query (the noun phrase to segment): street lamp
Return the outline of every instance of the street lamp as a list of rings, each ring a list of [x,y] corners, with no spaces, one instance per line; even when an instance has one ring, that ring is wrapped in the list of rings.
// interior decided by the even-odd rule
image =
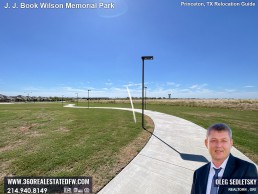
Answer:
[[[147,91],[147,87],[143,87],[145,88],[145,111],[146,109],[146,102],[147,104],[146,100],[147,102],[147,97],[146,93]]]
[[[29,99],[29,94],[33,92],[26,92],[28,93],[24,92],[26,95],[27,93],[27,97],[26,102],[31,99]]]
[[[143,56],[141,57],[142,61],[142,128],[146,129],[144,127],[144,61],[147,60],[153,60],[153,56]]]
[[[88,109],[89,107],[89,91],[90,91],[92,90],[88,90]]]
[[[78,105],[78,93],[74,93],[77,94],[77,107]]]
[[[63,99],[64,95],[62,95],[62,108],[63,106]]]

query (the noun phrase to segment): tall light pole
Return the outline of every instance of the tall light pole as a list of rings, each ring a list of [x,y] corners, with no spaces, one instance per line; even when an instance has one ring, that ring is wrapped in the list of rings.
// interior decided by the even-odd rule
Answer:
[[[29,94],[33,92],[27,92],[27,97],[26,102],[29,100]],[[26,95],[26,92],[24,92],[25,93]]]
[[[25,104],[27,102],[27,98],[26,97]],[[24,92],[25,94],[27,93],[25,92]]]
[[[147,104],[146,100],[147,102],[147,97],[146,93],[147,91],[147,87],[145,85],[144,89],[145,87],[145,111],[146,109],[146,102]]]
[[[64,95],[62,95],[62,108],[63,106],[63,99]]]
[[[147,60],[153,60],[153,56],[143,56],[141,57],[142,61],[142,128],[146,129],[144,127],[144,61]]]
[[[78,105],[78,93],[74,93],[77,94],[77,107]]]
[[[89,91],[90,91],[92,90],[88,90],[88,109],[89,107]]]

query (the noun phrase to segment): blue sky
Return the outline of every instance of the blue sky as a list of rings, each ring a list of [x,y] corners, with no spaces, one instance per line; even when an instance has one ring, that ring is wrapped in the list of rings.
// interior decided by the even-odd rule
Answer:
[[[126,85],[131,90],[132,96],[141,96],[141,56],[148,55],[154,55],[154,61],[145,61],[145,84],[148,88],[146,95],[156,97],[167,97],[170,92],[174,98],[258,98],[258,4],[253,7],[187,7],[181,6],[181,1],[175,0],[140,0],[118,0],[108,1],[88,0],[56,1],[50,0],[42,1],[38,0],[0,1],[0,94],[11,95],[24,95],[28,93],[33,96],[75,96],[78,92],[80,97],[87,97],[87,89],[91,89],[91,96],[100,97],[127,97]],[[114,2],[115,9],[12,9],[3,9],[8,1],[11,6],[13,2],[38,3],[44,2],[57,3],[85,3]]]

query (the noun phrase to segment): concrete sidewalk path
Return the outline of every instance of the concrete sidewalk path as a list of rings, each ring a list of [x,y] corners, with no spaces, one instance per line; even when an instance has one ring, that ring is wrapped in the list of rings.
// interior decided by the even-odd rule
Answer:
[[[145,114],[153,120],[155,125],[154,133],[146,145],[134,159],[113,179],[98,193],[101,194],[189,194],[191,189],[192,179],[194,170],[195,170],[209,161],[210,157],[207,149],[204,144],[205,135],[207,130],[187,120],[159,112],[145,110]],[[248,161],[253,162],[239,151],[233,147],[231,152],[233,155]],[[125,108],[114,108],[104,107],[109,109],[132,110]],[[134,110],[141,113],[140,109]],[[73,107],[76,108],[87,108],[85,107]]]

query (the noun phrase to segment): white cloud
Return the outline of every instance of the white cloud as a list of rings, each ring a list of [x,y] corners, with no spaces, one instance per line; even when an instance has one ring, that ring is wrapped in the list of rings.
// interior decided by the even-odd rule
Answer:
[[[111,82],[106,82],[105,85],[110,86],[114,84]]]
[[[207,86],[207,84],[194,84],[196,85],[192,85],[190,88],[190,89],[199,90],[200,90]]]
[[[125,87],[139,87],[140,86],[141,88],[142,84],[143,83],[131,83],[123,85]],[[145,82],[145,84],[146,84],[146,83]]]
[[[142,92],[141,83],[132,83],[132,82],[125,85],[117,86],[104,84],[100,87],[94,86],[96,87],[75,86],[77,87],[59,85],[59,86],[49,88],[45,87],[25,87],[16,91],[1,91],[1,94],[13,96],[18,95],[25,95],[24,91],[25,92],[32,92],[29,96],[60,96],[64,95],[66,97],[75,97],[77,92],[79,97],[87,97],[89,88],[91,90],[90,95],[92,97],[128,97],[126,87],[129,87],[132,97],[142,97]],[[147,97],[164,97],[168,98],[168,94],[171,94],[171,98],[258,98],[258,91],[247,92],[250,90],[241,90],[229,88],[223,89],[214,89],[208,88],[208,84],[194,84],[189,87],[182,87],[182,85],[173,82],[159,83],[151,83],[150,81],[147,90]],[[173,85],[178,87],[173,87],[173,89],[169,86],[173,86]],[[247,88],[253,88],[255,87],[248,86]]]
[[[42,89],[43,88],[28,86],[30,87],[25,87],[20,90],[22,90],[27,93],[30,92],[32,92],[35,91],[33,92],[37,91],[41,91]]]
[[[169,86],[173,86],[177,88],[180,87],[180,84],[173,82],[167,82],[168,87]]]
[[[236,92],[238,90],[232,89],[225,89],[225,91],[229,93]]]

